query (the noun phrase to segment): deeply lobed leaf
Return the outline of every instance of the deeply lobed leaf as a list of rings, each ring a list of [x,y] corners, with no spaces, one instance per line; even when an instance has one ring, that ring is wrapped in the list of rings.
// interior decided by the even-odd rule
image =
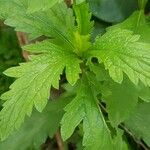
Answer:
[[[49,101],[46,107],[42,113],[39,112],[34,110],[32,116],[29,118],[27,118],[19,130],[14,132],[9,138],[2,142],[0,142],[0,149],[3,150],[9,149],[14,150],[26,150],[30,148],[28,147],[32,147],[36,149],[40,149],[41,144],[43,144],[46,140],[48,136],[52,138],[58,129],[59,127],[59,123],[62,117],[64,112],[63,109],[68,102],[69,102],[72,97],[73,96],[67,96],[63,95],[56,101]]]
[[[116,28],[113,29],[109,31],[101,37],[97,37],[96,41],[93,47],[91,52],[90,52],[93,57],[97,57],[100,63],[104,63],[105,67],[105,68],[109,70],[109,73],[113,80],[119,83],[123,82],[123,73],[125,73],[133,83],[138,84],[140,79],[145,85],[150,85],[150,54],[149,56],[150,50],[150,44],[146,43],[140,42],[140,36],[138,35],[134,35],[132,31]]]
[[[74,49],[73,42],[74,37],[73,34],[75,31],[75,27],[74,22],[75,20],[73,16],[73,11],[69,8],[67,8],[66,4],[62,2],[57,5],[45,11],[39,11],[32,14],[28,14],[26,13],[28,6],[26,0],[11,0],[10,2],[6,0],[7,1],[0,1],[0,9],[2,9],[2,12],[0,12],[0,16],[1,14],[5,20],[5,24],[9,25],[10,26],[15,27],[16,30],[19,31],[25,32],[30,34],[31,38],[35,38],[43,35],[47,37],[53,38],[53,42],[60,44],[61,42],[61,46],[70,47],[70,49]],[[9,9],[12,7],[14,9]]]
[[[110,149],[111,150],[115,149],[119,146],[120,150],[124,150],[124,148],[128,149],[126,145],[127,144],[123,144],[122,137],[118,135],[113,139],[112,137],[111,139],[111,134],[109,129],[106,123],[102,113],[98,105],[98,102],[96,97],[97,93],[95,88],[98,86],[92,86],[97,82],[95,78],[94,79],[92,74],[87,74],[87,76],[84,75],[78,89],[77,94],[77,95],[65,108],[66,113],[65,113],[61,122],[61,130],[62,136],[64,140],[68,139],[71,136],[75,129],[82,120],[83,122],[83,129],[84,133],[83,140],[83,146],[85,146],[85,149],[88,150]],[[91,76],[92,78],[89,77]]]
[[[41,112],[44,108],[46,106],[50,91],[51,86],[56,87],[54,88],[59,88],[59,78],[66,66],[66,75],[68,80],[73,86],[79,77],[80,69],[79,65],[80,61],[75,55],[70,52],[66,51],[58,46],[51,44],[49,41],[45,41],[34,45],[27,46],[26,48],[31,51],[41,52],[43,53],[32,57],[30,62],[21,64],[19,67],[15,67],[7,70],[5,74],[12,77],[16,77],[17,79],[11,86],[9,91],[2,95],[2,100],[8,100],[4,103],[4,107],[0,113],[1,139],[5,139],[16,127],[18,129],[23,121],[26,115],[30,116],[34,105],[37,110]]]

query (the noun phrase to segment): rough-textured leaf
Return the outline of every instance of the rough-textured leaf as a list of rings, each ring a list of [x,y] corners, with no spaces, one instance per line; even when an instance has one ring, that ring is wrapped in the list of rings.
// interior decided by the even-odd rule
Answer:
[[[84,79],[83,79],[80,85],[79,90],[76,97],[71,103],[66,106],[65,110],[66,112],[64,116],[63,117],[61,124],[62,124],[61,129],[62,136],[64,140],[65,140],[70,137],[73,132],[79,123],[83,120],[83,128],[84,132],[83,145],[86,146],[86,149],[110,149],[111,147],[111,138],[109,130],[106,125],[103,117],[101,112],[98,107],[97,102],[97,101],[89,84],[90,84],[88,80],[86,78]]]
[[[120,123],[126,120],[131,114],[134,110],[137,105],[138,99],[138,91],[134,84],[130,81],[128,80],[130,79],[125,79],[122,84],[119,84],[114,82],[110,82],[107,84],[105,84],[104,89],[103,88],[104,93],[103,97],[106,103],[106,110],[107,108],[109,118],[112,124],[112,125],[117,127]],[[108,93],[105,97],[105,94],[108,89],[109,91]]]
[[[62,47],[64,43],[64,45],[70,47],[70,49],[74,49],[72,42],[73,36],[74,38],[73,33],[75,30],[74,22],[73,11],[69,8],[63,3],[58,4],[53,7],[54,8],[49,9],[46,11],[42,11],[36,12],[32,14],[28,14],[26,13],[27,9],[27,2],[23,2],[27,0],[24,0],[20,1],[20,0],[8,0],[4,1],[0,1],[0,10],[2,10],[2,12],[0,12],[0,16],[3,15],[5,20],[5,23],[10,26],[15,27],[16,30],[24,32],[29,33],[32,38],[38,37],[42,35],[53,38],[57,44],[61,44]]]
[[[46,140],[48,136],[53,137],[54,133],[56,133],[57,128],[58,130],[60,120],[61,120],[63,113],[63,107],[70,101],[70,97],[60,97],[56,102],[54,101],[49,102],[48,104],[42,113],[36,112],[38,111],[34,111],[31,117],[32,118],[27,118],[24,123],[19,130],[19,131],[14,132],[9,138],[4,141],[0,143],[0,149],[3,150],[9,149],[14,150],[26,150],[31,146],[32,146],[37,149],[39,149],[40,145],[44,143]]]
[[[150,22],[148,22],[148,20],[144,13],[144,11],[137,11],[135,12],[127,19],[123,22],[109,28],[115,28],[113,27],[118,28],[132,30],[135,34],[139,34],[141,38],[140,37],[141,41],[148,42],[150,42]]]
[[[60,47],[50,43],[48,40],[38,44],[27,46],[26,48],[31,51],[43,53],[32,57],[30,62],[21,64],[19,67],[15,67],[7,70],[5,73],[9,76],[17,78],[17,80],[10,86],[10,90],[1,96],[2,100],[8,100],[4,103],[4,107],[0,114],[0,124],[1,138],[4,139],[16,128],[18,129],[23,121],[26,115],[30,116],[32,111],[33,106],[35,106],[37,110],[41,112],[46,105],[49,95],[50,87],[52,86],[58,89],[59,85],[59,81],[60,75],[63,71],[66,66],[66,75],[68,80],[73,86],[79,77],[80,69],[79,65],[80,61],[75,55],[68,51],[66,51],[61,48]]]
[[[94,15],[100,19],[101,19],[108,22],[119,22],[123,20],[127,17],[135,10],[136,10],[138,5],[137,4],[137,0],[88,0],[89,3],[93,14]]]
[[[62,0],[41,0],[43,1],[35,0],[28,0],[28,13],[32,13],[40,10],[46,10],[52,7],[60,2],[64,1]]]
[[[140,138],[142,138],[150,148],[150,104],[148,103],[142,103],[140,104],[139,104],[136,110],[125,123],[125,124],[131,131],[134,134]]]
[[[128,76],[131,81],[137,85],[140,79],[145,85],[150,85],[150,44],[146,43],[140,42],[140,36],[138,35],[134,35],[132,31],[127,30],[123,30],[115,28],[115,29],[110,30],[105,34],[101,37],[98,37],[92,49],[94,50],[90,51],[93,57],[97,57],[98,58],[100,63],[104,63],[106,69],[108,69],[110,75],[113,79],[115,81],[119,83],[123,82],[123,73],[124,73]]]

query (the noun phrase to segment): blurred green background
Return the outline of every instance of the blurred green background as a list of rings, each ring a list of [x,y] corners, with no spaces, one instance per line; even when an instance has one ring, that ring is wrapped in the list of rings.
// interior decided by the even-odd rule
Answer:
[[[0,95],[6,91],[8,90],[9,86],[13,81],[13,79],[11,78],[9,78],[4,75],[3,76],[3,71],[6,70],[6,69],[16,65],[20,62],[22,61],[22,57],[21,50],[20,46],[19,46],[15,31],[12,28],[5,26],[1,21],[0,26]]]

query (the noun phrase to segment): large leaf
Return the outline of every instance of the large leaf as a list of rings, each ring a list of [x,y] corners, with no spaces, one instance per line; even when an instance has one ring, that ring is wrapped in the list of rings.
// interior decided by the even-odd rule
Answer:
[[[38,37],[42,35],[53,38],[57,44],[65,45],[66,47],[70,47],[70,49],[73,49],[74,47],[72,43],[73,35],[74,30],[75,30],[73,13],[71,9],[66,6],[63,2],[45,11],[42,11],[36,12],[32,14],[28,14],[26,13],[28,5],[27,4],[26,0],[13,0],[9,1],[9,0],[4,1],[0,0],[0,16],[3,16],[4,19],[6,24],[13,27],[18,31],[29,33],[32,38]]]
[[[150,148],[150,103],[142,103],[140,104],[139,104],[136,110],[130,117],[127,121],[126,119],[125,125],[130,129],[133,134],[139,138],[142,138]]]
[[[123,20],[129,16],[133,11],[137,9],[137,0],[88,0],[89,3],[93,14],[100,19],[101,19],[108,22],[119,22]]]
[[[97,37],[97,39],[91,51],[89,52],[91,53],[93,57],[97,57],[100,63],[104,63],[105,67],[105,68],[109,70],[109,73],[112,79],[120,84],[123,80],[123,73],[124,73],[128,76],[131,81],[137,85],[140,79],[145,85],[150,85],[150,44],[141,42],[140,40],[140,36],[138,35],[134,35],[132,31],[119,29],[120,28],[114,28],[116,29],[109,30],[101,37]]]
[[[61,122],[61,130],[62,136],[64,140],[68,139],[73,133],[76,127],[83,121],[83,128],[84,134],[82,143],[86,150],[91,150],[91,149],[95,150],[106,149],[113,150],[119,147],[119,150],[126,150],[129,148],[126,144],[122,139],[122,134],[118,134],[112,138],[111,135],[110,131],[106,123],[102,113],[98,105],[98,102],[96,96],[98,94],[97,87],[98,89],[97,82],[97,81],[92,73],[87,73],[87,75],[83,75],[82,81],[80,83],[77,93],[77,95],[65,108],[66,113],[65,113]]]
[[[34,111],[31,117],[26,119],[24,123],[19,130],[14,132],[9,138],[4,141],[0,143],[0,149],[3,150],[9,149],[14,150],[26,150],[30,147],[32,146],[37,149],[39,149],[40,145],[44,143],[46,140],[48,136],[53,137],[54,133],[56,133],[57,128],[58,130],[60,120],[61,120],[63,113],[63,107],[69,102],[71,97],[65,97],[67,96],[57,99],[57,101],[50,101],[42,113],[40,113],[36,111]]]
[[[38,44],[32,45],[25,47],[30,51],[39,53],[41,54],[31,57],[31,61],[27,63],[20,64],[20,66],[8,69],[5,73],[9,76],[17,78],[17,80],[10,86],[10,90],[1,96],[2,100],[8,100],[4,103],[4,107],[0,113],[0,131],[1,139],[5,139],[16,127],[18,129],[23,121],[26,115],[30,116],[32,111],[33,106],[35,106],[37,110],[41,112],[44,108],[46,106],[50,91],[51,86],[56,87],[54,88],[59,88],[59,81],[60,75],[66,67],[66,75],[68,80],[70,84],[74,85],[79,77],[80,69],[79,65],[80,61],[75,55],[68,51],[66,51],[58,46],[51,44],[48,40]]]
[[[83,120],[83,128],[84,132],[83,145],[86,146],[87,149],[110,149],[112,144],[111,137],[109,130],[106,124],[105,123],[103,116],[100,110],[99,109],[96,98],[94,95],[92,90],[90,86],[91,86],[87,78],[85,77],[84,77],[80,84],[79,90],[78,90],[76,98],[70,103],[66,106],[65,110],[66,112],[64,116],[63,117],[61,124],[61,131],[63,139],[65,140],[71,136],[75,129],[82,120]]]
[[[36,11],[49,9],[50,8],[59,3],[60,2],[64,1],[62,0],[41,0],[43,1],[35,0],[28,0],[28,13],[32,13]]]

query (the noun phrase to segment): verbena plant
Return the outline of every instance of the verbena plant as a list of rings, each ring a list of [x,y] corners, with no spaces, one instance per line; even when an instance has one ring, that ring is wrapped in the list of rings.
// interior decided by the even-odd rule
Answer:
[[[5,71],[4,74],[10,77],[16,78],[15,82],[10,86],[10,90],[2,95],[0,99],[4,100],[3,108],[0,113],[0,138],[8,143],[12,142],[13,138],[18,136],[18,141],[14,142],[16,146],[9,148],[17,150],[21,149],[18,145],[24,142],[22,149],[27,149],[32,144],[37,148],[45,141],[48,136],[53,137],[60,125],[61,134],[63,141],[69,141],[72,134],[82,137],[82,146],[78,146],[81,140],[79,140],[77,145],[78,149],[95,150],[127,150],[131,148],[127,139],[128,135],[123,132],[132,133],[134,138],[145,147],[150,146],[150,92],[149,88],[150,84],[150,29],[149,16],[144,14],[145,5],[147,0],[138,0],[139,8],[124,21],[120,23],[116,23],[123,19],[120,13],[112,19],[101,11],[105,8],[99,9],[95,9],[100,2],[105,3],[101,0],[89,1],[89,4],[83,0],[77,0],[72,2],[68,7],[63,0],[0,0],[0,18],[4,20],[6,25],[14,27],[16,31],[21,31],[27,33],[29,39],[32,40],[42,36],[44,40],[21,47],[30,53],[28,62],[20,63],[19,66],[11,68]],[[104,25],[100,24],[95,16],[109,22]],[[26,119],[25,123],[21,126],[27,116],[32,117]],[[105,5],[108,12],[110,7]],[[12,140],[5,138],[12,136]],[[104,26],[108,26],[105,32]],[[123,10],[124,5],[120,5]],[[35,109],[32,116],[31,115],[34,108]],[[5,148],[10,144],[5,144]],[[115,5],[115,2],[109,2]],[[142,138],[144,142],[139,141]],[[94,16],[92,17],[91,9]],[[19,129],[19,131],[14,130]]]

